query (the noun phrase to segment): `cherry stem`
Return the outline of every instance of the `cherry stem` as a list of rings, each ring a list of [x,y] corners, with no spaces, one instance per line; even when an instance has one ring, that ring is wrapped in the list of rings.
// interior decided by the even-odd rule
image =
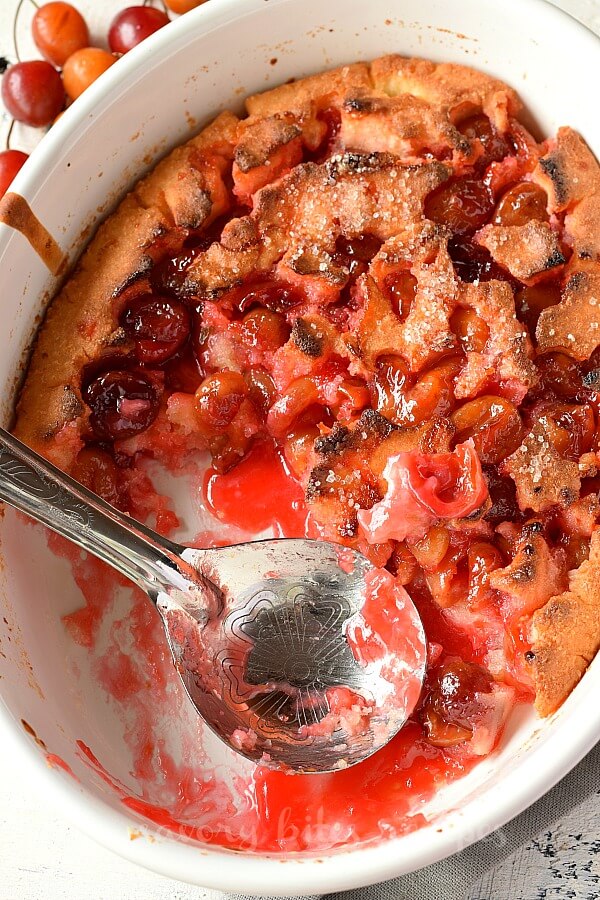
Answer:
[[[12,119],[12,120],[7,133],[5,143],[5,149],[8,150],[10,149],[10,141],[11,137],[15,124],[15,119]]]
[[[34,0],[19,0],[15,13],[13,24],[13,42],[17,61],[20,62],[21,60],[18,48],[17,31],[17,24],[21,10],[25,2],[29,2],[38,10],[40,5]]]

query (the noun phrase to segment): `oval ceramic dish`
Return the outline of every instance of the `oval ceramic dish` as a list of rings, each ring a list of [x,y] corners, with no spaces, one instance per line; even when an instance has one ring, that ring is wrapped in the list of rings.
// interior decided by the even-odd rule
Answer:
[[[563,123],[578,129],[598,155],[600,151],[600,127],[591,90],[600,75],[600,41],[576,22],[540,0],[420,0],[372,0],[368,4],[335,0],[213,0],[150,38],[111,69],[53,127],[13,185],[73,262],[87,234],[131,184],[161,156],[224,108],[240,108],[243,96],[327,67],[393,52],[476,66],[508,82],[520,93],[540,133],[551,134]],[[568,771],[600,737],[600,659],[596,659],[559,712],[542,722],[528,708],[513,716],[499,750],[451,788],[441,792],[427,813],[432,822],[414,833],[369,847],[349,846],[325,856],[267,856],[193,844],[178,834],[153,826],[125,807],[95,769],[83,763],[75,741],[91,746],[116,778],[128,776],[128,759],[121,720],[94,678],[85,651],[67,638],[60,617],[82,602],[67,563],[49,553],[43,532],[7,510],[0,519],[2,566],[0,576],[0,724],[2,737],[31,758],[31,770],[38,773],[41,799],[64,811],[83,830],[114,851],[164,875],[227,891],[276,895],[337,891],[385,879],[428,865],[485,836],[528,806]],[[9,425],[19,376],[40,315],[57,282],[21,234],[0,225],[2,424]],[[46,753],[55,754],[72,769],[75,779],[59,766],[47,767]],[[214,763],[223,752],[216,742],[206,745]]]

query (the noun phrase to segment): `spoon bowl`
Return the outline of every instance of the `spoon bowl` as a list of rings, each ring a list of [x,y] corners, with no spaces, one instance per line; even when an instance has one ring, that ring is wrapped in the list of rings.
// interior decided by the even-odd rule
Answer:
[[[0,428],[0,498],[104,560],[143,589],[160,613],[175,666],[190,700],[211,729],[235,751],[256,762],[303,772],[333,771],[360,762],[385,745],[405,723],[418,701],[426,669],[426,643],[422,622],[409,596],[386,571],[375,568],[361,553],[331,542],[298,539],[265,540],[209,549],[184,548],[118,511]]]

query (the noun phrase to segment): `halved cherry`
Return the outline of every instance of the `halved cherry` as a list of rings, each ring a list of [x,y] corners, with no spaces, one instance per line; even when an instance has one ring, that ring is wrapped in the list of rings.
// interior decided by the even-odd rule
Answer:
[[[483,465],[483,471],[488,487],[489,495],[491,502],[491,507],[484,516],[485,520],[495,525],[507,521],[519,521],[522,516],[517,503],[515,482],[510,477],[500,475],[495,465]]]
[[[555,425],[551,433],[551,439],[556,449],[562,456],[577,461],[582,454],[591,450],[596,430],[594,411],[591,405],[559,404],[548,410]]]
[[[457,445],[452,453],[425,454],[414,451],[401,454],[405,472],[405,483],[420,503],[438,517],[447,519],[464,517],[477,510],[482,506],[488,495],[488,489],[477,453],[470,442]]]
[[[97,446],[86,446],[79,453],[76,459],[75,464],[71,473],[76,480],[114,506],[122,509],[123,491],[120,484],[120,478],[121,472],[114,459],[108,452]]]
[[[429,740],[435,746],[448,746],[470,739],[479,716],[479,706],[476,694],[491,692],[493,682],[488,673],[478,665],[467,662],[457,657],[447,658],[430,676],[429,691],[421,715]]]
[[[558,352],[551,352],[539,356],[536,361],[537,368],[542,378],[543,385],[559,397],[566,400],[575,400],[584,388],[583,374],[576,360],[564,353]]]
[[[488,541],[477,541],[469,547],[467,556],[469,575],[469,597],[472,601],[488,589],[489,575],[495,570],[504,566],[504,559],[499,549]]]
[[[454,382],[464,363],[464,359],[460,356],[451,356],[419,375],[416,383],[408,395],[408,400],[401,413],[396,419],[397,424],[418,425],[435,416],[442,416],[448,414],[454,405]]]
[[[532,337],[534,337],[539,317],[543,310],[557,304],[561,298],[561,288],[559,282],[551,281],[529,286],[520,286],[516,293],[515,305],[518,318],[527,326]]]
[[[449,241],[448,250],[455,272],[462,281],[470,283],[477,282],[485,282],[495,279],[513,283],[513,279],[506,270],[497,265],[486,248],[476,243],[469,236],[456,236]]]
[[[465,403],[452,414],[451,419],[456,429],[455,440],[460,443],[472,438],[482,464],[497,464],[516,450],[521,441],[523,433],[522,423],[518,411],[510,401],[501,396],[485,395]]]
[[[409,271],[399,271],[388,274],[384,280],[384,288],[390,298],[394,310],[400,321],[404,321],[409,313],[416,295],[417,287],[417,280]]]
[[[466,352],[482,352],[489,338],[489,329],[486,323],[473,309],[458,307],[451,316],[450,321],[450,327],[454,333],[458,338],[462,348]]]
[[[248,387],[242,375],[237,372],[224,370],[208,377],[203,381],[196,393],[197,415],[203,431],[208,434],[219,434],[226,430],[237,414],[248,392]]]
[[[366,270],[368,264],[373,258],[381,247],[381,240],[373,235],[365,234],[359,237],[349,238],[342,236],[338,237],[333,258],[334,264],[347,268],[351,277],[356,277]]]
[[[121,324],[128,337],[134,341],[134,352],[141,362],[161,363],[173,356],[185,343],[190,333],[191,323],[190,314],[187,308],[181,301],[151,294],[146,294],[134,299],[121,316]]]
[[[260,349],[273,351],[285,344],[290,336],[291,329],[283,315],[270,309],[262,307],[255,307],[243,317],[242,323],[244,334],[251,345]]]
[[[250,369],[245,373],[244,377],[248,390],[248,396],[257,410],[265,416],[275,399],[276,395],[275,385],[272,378],[266,370],[261,367],[255,367]]]
[[[283,313],[303,302],[305,298],[298,289],[291,285],[281,281],[265,281],[253,282],[234,288],[220,298],[220,305],[227,309],[238,311],[243,314],[256,306],[263,307],[273,311]]]
[[[548,221],[549,217],[547,210],[548,196],[542,188],[531,182],[520,182],[508,190],[502,197],[497,206],[493,220],[495,224],[506,226],[521,226],[532,220],[543,221]]]
[[[405,418],[409,411],[406,405],[414,406],[414,402],[411,404],[408,394],[413,382],[407,364],[402,357],[394,355],[386,355],[379,358],[377,362],[377,370],[372,387],[372,399],[375,409],[387,418],[395,422],[398,417]]]
[[[500,161],[514,149],[509,138],[496,130],[487,116],[480,114],[469,117],[458,124],[459,131],[471,141],[478,140],[483,150],[482,156],[477,160],[477,164],[482,167],[487,167],[492,161]]]
[[[455,234],[462,235],[472,234],[488,222],[493,212],[494,204],[490,189],[483,181],[471,175],[452,178],[427,196],[424,209],[426,217],[431,220],[448,226]]]
[[[150,379],[141,374],[123,370],[113,370],[99,376],[90,383],[85,391],[85,399],[91,410],[90,423],[97,436],[102,439],[114,440],[132,436],[148,428],[157,416],[160,404],[160,391]]]

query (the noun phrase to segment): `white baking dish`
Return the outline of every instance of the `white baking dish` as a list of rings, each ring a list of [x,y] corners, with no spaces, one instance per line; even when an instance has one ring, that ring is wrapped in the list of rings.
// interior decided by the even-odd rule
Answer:
[[[571,124],[600,154],[600,126],[591,87],[600,77],[600,42],[576,22],[540,0],[371,0],[367,3],[328,0],[213,0],[155,35],[110,70],[60,119],[13,184],[71,259],[78,255],[82,235],[151,163],[226,106],[240,107],[242,95],[333,65],[393,52],[472,64],[505,79],[520,92],[542,133],[553,133],[560,124]],[[120,719],[90,675],[84,655],[66,637],[59,617],[80,602],[68,565],[50,555],[42,532],[7,511],[0,523],[0,537],[4,563],[0,571],[0,737],[31,758],[31,773],[39,778],[41,802],[53,803],[86,832],[122,855],[166,875],[223,890],[280,895],[333,891],[385,879],[431,863],[486,835],[530,804],[570,769],[600,737],[600,660],[596,660],[559,713],[541,722],[528,709],[514,716],[500,750],[466,778],[436,798],[436,821],[413,834],[371,847],[354,846],[322,857],[270,857],[195,846],[130,814],[74,751],[77,739],[99,750],[112,775],[128,769]],[[18,373],[40,312],[56,284],[22,235],[0,225],[2,420],[9,423]],[[20,725],[22,719],[31,724],[48,749],[70,765],[79,780],[46,765],[44,751]]]

